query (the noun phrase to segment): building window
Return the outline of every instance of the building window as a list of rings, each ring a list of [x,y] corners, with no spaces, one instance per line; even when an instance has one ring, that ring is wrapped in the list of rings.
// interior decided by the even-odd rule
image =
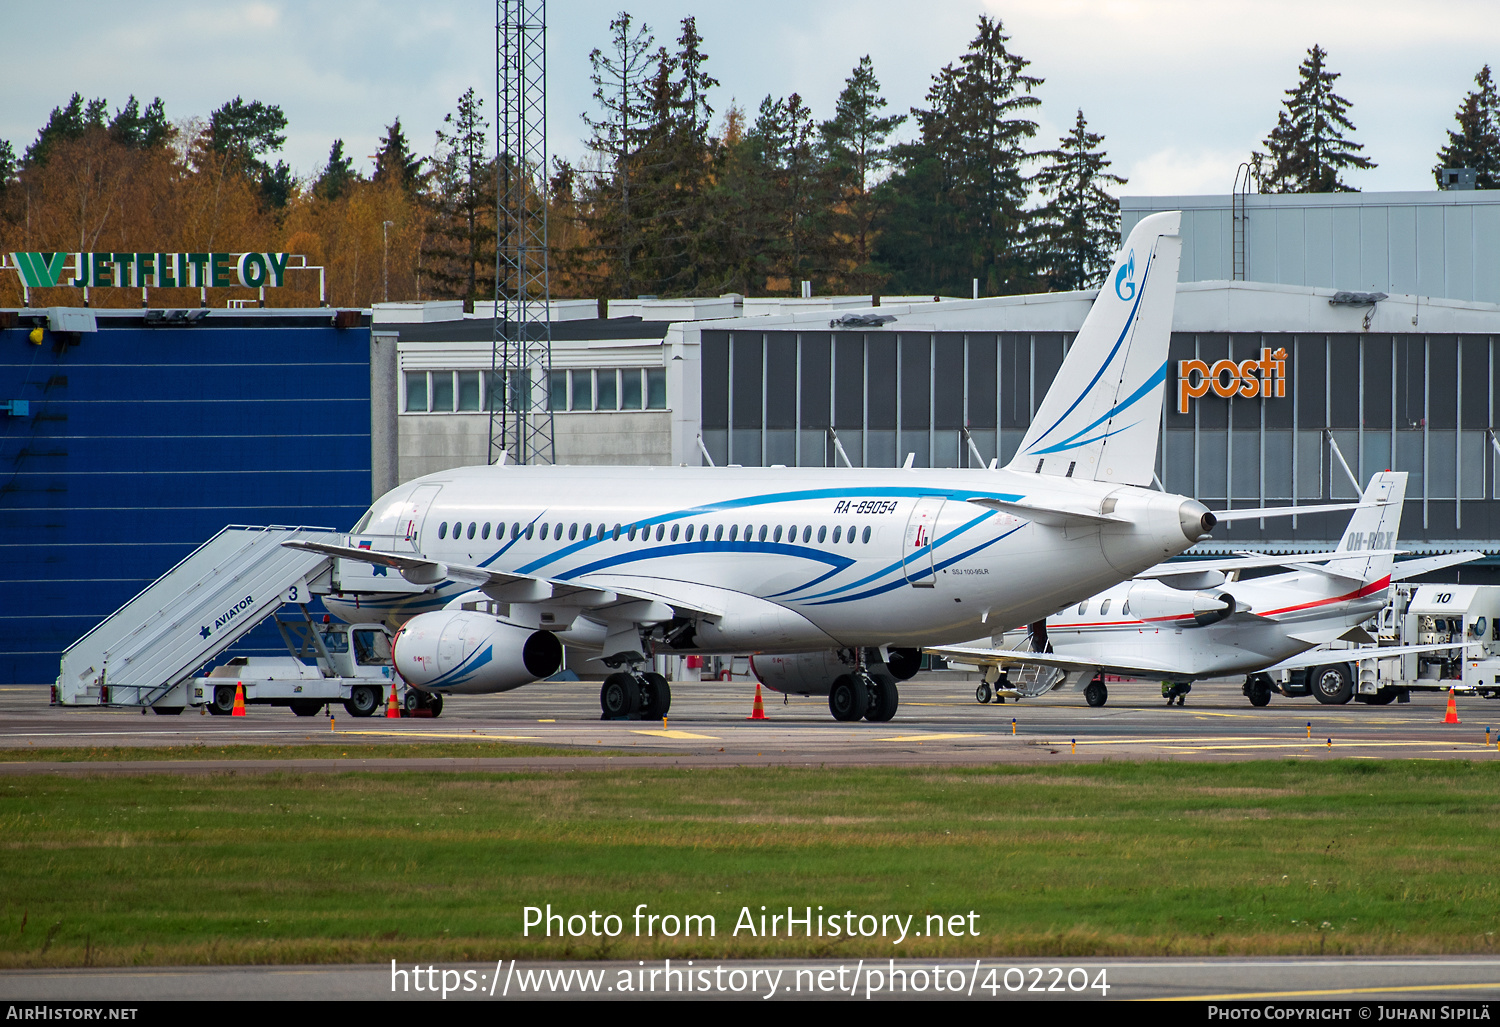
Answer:
[[[404,375],[405,383],[405,412],[428,412],[428,395],[427,372],[406,371]]]
[[[568,378],[566,372],[554,371],[550,373],[549,386],[549,402],[551,410],[568,410]]]
[[[617,372],[613,369],[597,371],[596,376],[596,402],[595,409],[603,411],[618,409]]]
[[[454,374],[450,372],[436,372],[431,374],[430,412],[452,412],[454,408]]]
[[[646,409],[659,410],[666,409],[666,369],[646,369]]]
[[[571,410],[593,410],[592,372],[585,370],[574,370],[569,373],[571,385],[571,397],[567,408]]]
[[[638,369],[625,369],[620,372],[621,389],[620,394],[620,409],[627,410],[642,410],[642,371]]]
[[[457,386],[457,409],[461,412],[479,412],[481,408],[480,387],[480,372],[456,372]]]

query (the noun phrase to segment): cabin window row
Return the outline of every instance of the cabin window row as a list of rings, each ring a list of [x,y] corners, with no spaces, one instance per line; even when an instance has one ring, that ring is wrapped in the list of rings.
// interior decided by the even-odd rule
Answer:
[[[1112,603],[1111,599],[1106,598],[1101,602],[1098,615],[1102,617],[1108,615]],[[1078,605],[1077,612],[1078,616],[1087,616],[1090,602],[1086,600]],[[1127,598],[1120,608],[1119,615],[1125,617],[1130,617],[1130,604]]]
[[[617,540],[623,537],[628,541],[661,541],[707,542],[712,534],[712,541],[797,543],[811,544],[815,538],[818,544],[869,544],[873,530],[867,525],[861,531],[857,525],[819,525],[747,525],[699,524],[615,525],[583,523],[511,522],[508,527],[510,541],[536,539],[562,541],[566,532],[566,541]],[[438,525],[438,539],[490,539],[503,540],[507,533],[507,523],[444,521]]]

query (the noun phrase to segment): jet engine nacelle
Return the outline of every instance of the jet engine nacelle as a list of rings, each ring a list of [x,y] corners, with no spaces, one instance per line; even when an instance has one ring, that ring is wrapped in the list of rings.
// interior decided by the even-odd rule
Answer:
[[[563,661],[563,646],[552,632],[519,627],[478,611],[442,611],[425,613],[408,620],[393,639],[393,660],[397,670],[408,684],[421,689],[443,693],[475,694],[507,691],[555,674]]]
[[[1232,595],[1224,592],[1180,590],[1154,581],[1140,581],[1131,586],[1128,596],[1130,616],[1162,626],[1184,626],[1188,621],[1198,626],[1205,626],[1224,619],[1236,611],[1236,603]]]
[[[800,654],[761,654],[753,656],[750,661],[752,671],[760,682],[768,688],[778,692],[805,695],[828,696],[834,681],[841,676],[851,674],[855,668],[844,663],[834,650]]]

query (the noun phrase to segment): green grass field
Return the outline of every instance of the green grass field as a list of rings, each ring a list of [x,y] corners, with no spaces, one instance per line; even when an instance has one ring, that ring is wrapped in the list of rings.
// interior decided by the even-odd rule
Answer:
[[[0,966],[456,960],[521,957],[978,956],[1493,952],[1500,902],[1494,871],[1500,766],[1462,762],[1110,763],[1039,768],[671,770],[640,760],[598,771],[464,775],[415,773],[45,777],[0,783]],[[761,939],[729,935],[742,905],[882,914],[980,913],[978,938],[882,940]],[[630,913],[642,901],[655,913],[715,914],[715,938],[635,940],[629,930],[615,941],[521,938],[521,907],[551,903],[556,911]]]
[[[558,756],[594,756],[605,757],[646,755],[630,751],[544,746],[523,743],[475,741],[427,742],[420,745],[393,743],[320,744],[300,745],[225,745],[52,747],[0,748],[0,762],[90,762],[113,761],[306,759],[495,758]]]

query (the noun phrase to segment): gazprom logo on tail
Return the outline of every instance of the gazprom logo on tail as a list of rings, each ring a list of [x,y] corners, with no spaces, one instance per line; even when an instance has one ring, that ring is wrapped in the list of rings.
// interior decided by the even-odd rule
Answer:
[[[1127,302],[1134,298],[1136,292],[1134,252],[1133,248],[1128,254],[1125,264],[1116,272],[1114,287],[1118,298]]]

